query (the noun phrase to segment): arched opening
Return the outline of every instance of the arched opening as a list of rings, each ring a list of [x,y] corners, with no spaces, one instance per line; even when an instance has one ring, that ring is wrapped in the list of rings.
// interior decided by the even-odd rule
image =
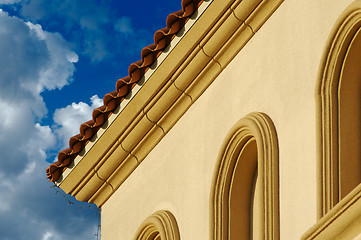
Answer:
[[[134,239],[137,240],[178,240],[180,239],[178,227],[177,223],[173,215],[168,211],[162,210],[154,213],[145,220],[143,222],[136,232]]]
[[[319,188],[320,192],[319,211],[319,217],[323,216],[358,185],[361,183],[361,68],[360,64],[361,60],[361,1],[355,1],[339,18],[329,38],[321,64],[319,78],[319,86],[317,89],[317,101],[319,108],[318,122],[320,123],[319,146],[318,152],[319,158],[319,170],[320,178]]]
[[[161,240],[161,237],[159,232],[157,231],[155,231],[151,233],[144,239],[149,240]]]
[[[356,33],[351,42],[347,51],[342,67],[339,83],[339,104],[338,108],[339,116],[339,182],[339,200],[343,198],[355,188],[361,181],[361,64],[361,30],[359,29]]]
[[[277,137],[273,124],[267,115],[260,113],[253,113],[248,115],[235,124],[226,138],[220,151],[218,163],[215,170],[214,185],[211,202],[213,202],[211,211],[212,215],[211,222],[212,225],[211,234],[212,239],[216,240],[273,239],[279,239],[279,216],[278,209],[279,205],[278,192],[278,154]]]
[[[229,204],[229,239],[235,240],[250,239],[257,239],[256,236],[258,231],[256,217],[257,219],[257,212],[256,210],[260,203],[256,200],[259,195],[259,187],[256,191],[257,179],[257,145],[255,139],[251,138],[246,142],[237,158],[230,185]]]

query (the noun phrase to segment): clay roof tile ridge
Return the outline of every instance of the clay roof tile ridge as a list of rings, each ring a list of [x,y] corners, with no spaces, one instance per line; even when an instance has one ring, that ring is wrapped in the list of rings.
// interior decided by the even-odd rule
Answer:
[[[133,84],[140,80],[143,76],[148,68],[155,62],[160,53],[167,47],[171,40],[185,24],[192,14],[196,11],[203,0],[182,0],[182,10],[169,14],[166,21],[167,27],[164,28],[155,32],[154,37],[154,43],[144,48],[141,52],[141,60],[129,65],[129,76],[117,80],[116,85],[116,90],[105,95],[103,99],[104,105],[93,110],[92,119],[80,125],[80,133],[70,138],[68,148],[59,152],[58,157],[58,161],[53,163],[46,169],[47,177],[50,181],[56,181],[61,175],[64,170],[72,163],[75,158],[85,146],[88,141],[94,136],[97,131],[107,120],[112,113],[131,90]]]

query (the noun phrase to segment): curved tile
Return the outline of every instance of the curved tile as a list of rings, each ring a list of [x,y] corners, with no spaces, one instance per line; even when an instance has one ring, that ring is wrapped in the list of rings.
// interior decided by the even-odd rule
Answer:
[[[69,142],[69,146],[70,147],[58,153],[58,161],[50,165],[46,170],[49,181],[56,181],[61,175],[64,170],[73,162],[75,158],[85,146],[88,141],[95,135],[99,128],[103,125],[114,110],[118,107],[120,103],[131,90],[136,82],[141,79],[146,71],[156,60],[159,55],[167,46],[174,37],[185,24],[192,14],[196,11],[203,0],[182,0],[182,9],[167,16],[166,27],[155,32],[154,37],[154,43],[144,48],[141,52],[141,60],[129,65],[129,75],[116,81],[116,90],[105,95],[103,99],[103,103],[104,105],[94,110],[92,116],[93,119],[81,124],[79,134],[70,138]]]

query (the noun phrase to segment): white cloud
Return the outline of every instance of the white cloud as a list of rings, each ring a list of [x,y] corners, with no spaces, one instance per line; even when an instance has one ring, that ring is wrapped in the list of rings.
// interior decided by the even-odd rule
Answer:
[[[35,162],[35,165],[30,166],[32,174],[28,175],[18,175],[10,179],[6,184],[8,186],[3,186],[4,179],[0,174],[0,197],[1,201],[0,214],[0,229],[1,235],[0,239],[12,239],[16,240],[25,239],[52,239],[56,240],[69,239],[75,240],[90,239],[94,239],[95,229],[97,219],[95,210],[89,212],[81,211],[77,205],[69,205],[68,200],[75,201],[74,199],[66,199],[64,193],[59,193],[55,195],[56,189],[50,188],[51,184],[47,182],[44,176],[44,170],[49,164],[45,162]],[[85,207],[86,203],[80,204]]]
[[[36,123],[34,127],[34,130],[32,136],[33,139],[24,144],[23,148],[22,148],[24,152],[26,152],[29,160],[41,160],[45,161],[46,159],[46,151],[54,146],[56,142],[56,140],[55,136],[49,126],[42,126],[38,123]]]
[[[49,54],[50,61],[48,64],[48,66],[40,71],[39,83],[36,89],[39,93],[45,89],[52,90],[56,88],[60,89],[64,86],[68,84],[70,79],[69,76],[71,76],[75,69],[73,63],[78,62],[78,55],[69,49],[69,44],[64,40],[60,34],[56,33],[51,33],[43,31],[42,27],[38,24],[33,24],[27,21],[26,25],[30,28],[31,32],[35,33],[39,39],[44,41],[48,50]]]
[[[12,176],[23,172],[32,161],[44,161],[46,157],[45,151],[55,144],[55,139],[54,135],[49,127],[41,125],[35,122],[44,117],[47,112],[45,104],[39,93],[47,89],[61,88],[71,81],[71,77],[75,69],[74,65],[67,56],[77,55],[70,50],[69,46],[59,34],[51,33],[42,30],[40,25],[33,25],[15,17],[10,17],[7,13],[2,11],[0,15],[0,60],[0,106],[2,110],[1,114],[0,130],[2,134],[0,136],[0,170],[3,174]]]
[[[20,2],[22,0],[0,0],[0,4],[12,4]]]
[[[0,123],[0,129],[7,130],[9,130],[16,127],[17,123],[17,121],[21,120],[21,118],[23,114],[22,112],[18,111],[14,105],[12,106],[10,105],[5,101],[0,98],[0,109],[2,109],[2,112],[7,114],[3,114]],[[5,136],[1,134],[0,136],[0,140],[5,137]]]
[[[69,138],[79,133],[79,128],[81,124],[87,121],[91,120],[92,114],[93,109],[101,106],[104,102],[97,95],[91,96],[91,105],[83,102],[75,103],[74,102],[70,105],[66,106],[65,108],[57,109],[54,114],[53,119],[55,124],[56,124],[54,132],[55,132],[57,136],[64,145],[64,149],[68,147]]]
[[[97,108],[103,105],[103,99],[100,98],[96,95],[94,95],[90,98],[91,102],[91,107],[94,108],[92,109]]]
[[[50,90],[56,88],[60,89],[71,81],[71,77],[75,69],[73,62],[77,61],[77,55],[70,48],[68,43],[58,33],[50,33],[42,30],[41,26],[27,23],[18,18],[8,16],[6,12],[0,12],[0,50],[1,53],[0,58],[0,94],[2,103],[11,107],[19,107],[25,110],[28,109],[37,117],[41,117],[47,112],[43,100],[39,94],[46,89]]]
[[[42,238],[42,240],[48,240],[52,238],[53,237],[53,233],[49,232],[45,232],[45,233]]]
[[[77,46],[78,53],[96,63],[106,60],[113,59],[113,61],[121,61],[116,57],[121,56],[125,58],[129,57],[134,57],[135,52],[137,57],[142,48],[152,43],[154,32],[146,29],[142,29],[134,27],[130,18],[126,16],[119,17],[119,13],[115,12],[107,1],[83,0],[29,0],[21,2],[21,14],[27,19],[33,22],[51,22],[52,27],[56,27],[67,33],[68,38]]]
[[[99,62],[105,58],[106,58],[109,53],[104,40],[102,39],[98,36],[88,36],[84,41],[84,48],[82,53],[90,58],[92,62]],[[105,33],[103,33],[98,33],[95,35],[101,35]]]
[[[66,199],[54,195],[54,191],[48,187],[52,185],[46,181],[45,169],[50,164],[45,161],[47,151],[56,149],[56,136],[51,127],[38,123],[48,112],[40,93],[49,89],[61,88],[70,82],[75,69],[74,64],[78,59],[76,53],[72,51],[69,44],[57,33],[46,32],[38,24],[26,23],[21,19],[9,16],[6,12],[0,10],[0,109],[0,133],[0,226],[1,239],[56,239],[92,239],[94,233],[93,229],[95,218],[89,214],[76,212],[76,208],[70,208]],[[93,97],[94,104],[98,103],[98,98]],[[91,219],[90,223],[84,219]]]
[[[75,0],[30,0],[21,2],[21,12],[23,16],[32,21],[35,22],[39,20],[48,21],[58,20],[53,24],[61,24],[61,26],[56,26],[67,31],[76,44],[81,54],[85,55],[94,62],[100,61],[108,57],[115,50],[108,47],[108,43],[113,41],[109,36],[107,30],[113,22],[109,13],[111,12],[110,5],[107,1],[79,0],[75,1]]]
[[[133,33],[134,32],[133,27],[132,27],[130,18],[126,17],[121,17],[115,22],[114,29],[118,32],[128,35]]]

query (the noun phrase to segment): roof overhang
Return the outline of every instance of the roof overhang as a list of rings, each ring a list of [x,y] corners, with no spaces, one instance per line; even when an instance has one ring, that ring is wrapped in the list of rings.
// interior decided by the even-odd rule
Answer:
[[[137,167],[180,118],[252,37],[284,0],[235,0],[231,1],[217,0],[209,0],[203,2],[199,8],[143,77],[114,112],[68,168],[63,173],[55,183],[67,193],[75,196],[77,200],[92,202],[100,207],[116,190]]]

